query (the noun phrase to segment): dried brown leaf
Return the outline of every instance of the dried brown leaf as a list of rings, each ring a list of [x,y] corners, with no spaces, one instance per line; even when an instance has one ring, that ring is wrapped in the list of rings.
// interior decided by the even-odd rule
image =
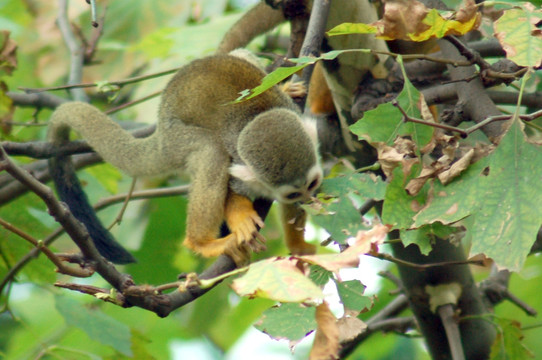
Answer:
[[[462,172],[471,164],[474,153],[474,149],[470,149],[466,154],[457,161],[451,165],[449,169],[441,172],[438,176],[439,180],[445,185],[451,181],[452,179],[456,177]]]
[[[361,334],[367,328],[367,324],[357,317],[358,312],[349,311],[351,312],[345,312],[344,316],[339,319],[338,318],[339,338],[340,343],[352,340]]]
[[[337,320],[329,308],[328,303],[324,302],[316,307],[316,311],[315,318],[317,323],[317,327],[312,349],[311,348],[309,359],[312,360],[331,360],[339,358],[339,330]]]
[[[460,21],[458,22],[464,23],[468,22],[474,17],[478,15],[478,8],[474,0],[464,0],[463,5],[456,13],[455,16],[455,20]]]
[[[11,75],[13,71],[17,66],[17,61],[16,54],[17,46],[16,42],[9,38],[10,36],[10,32],[5,30],[0,31],[0,73],[4,71],[7,75]]]
[[[393,147],[390,146],[383,143],[378,143],[374,144],[376,148],[380,165],[387,177],[391,177],[394,169],[401,164],[405,176],[409,174],[413,165],[419,162],[419,161],[415,154],[416,144],[410,139],[402,137],[396,137]]]
[[[434,177],[438,170],[437,168],[430,166],[424,166],[419,176],[409,181],[409,182],[405,188],[408,194],[412,196],[416,196],[427,181],[430,178]]]
[[[412,0],[408,1],[404,0],[398,0],[394,1],[387,1],[384,6],[384,13],[382,19],[373,24],[379,29],[379,36],[385,39],[409,39],[408,34],[415,33],[420,33],[426,31],[429,27],[428,25],[421,23],[428,13],[428,9],[425,5],[418,1]]]

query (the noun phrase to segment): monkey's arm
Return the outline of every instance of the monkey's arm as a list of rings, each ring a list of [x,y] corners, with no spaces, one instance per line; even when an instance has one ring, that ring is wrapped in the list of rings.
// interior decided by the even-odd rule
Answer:
[[[81,134],[98,153],[107,161],[133,175],[145,173],[149,162],[137,159],[148,153],[150,149],[158,147],[153,140],[138,141],[93,106],[83,103],[73,102],[62,105],[53,113],[50,123],[48,137],[53,143],[58,145],[69,141],[69,133],[72,128]],[[100,254],[110,261],[121,264],[135,262],[135,258],[119,244],[115,241],[111,233],[102,225],[81,186],[70,159],[62,156],[52,158],[49,162],[50,172],[61,200],[66,203],[75,217],[85,225]]]
[[[289,204],[282,203],[281,206],[281,211],[282,221],[284,228],[284,233],[286,244],[291,253],[295,255],[308,255],[316,253],[316,247],[313,245],[305,242],[304,237],[304,232],[307,214],[297,203]]]

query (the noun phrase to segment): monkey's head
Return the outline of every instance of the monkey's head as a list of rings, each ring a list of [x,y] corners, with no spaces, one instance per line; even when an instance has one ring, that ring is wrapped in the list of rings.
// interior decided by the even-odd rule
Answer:
[[[241,180],[246,184],[253,195],[267,197],[283,203],[290,203],[308,200],[321,183],[323,175],[317,150],[317,135],[315,122],[310,119],[301,119],[299,115],[292,111],[282,108],[276,108],[260,114],[243,129],[238,138],[237,149],[244,164],[234,164],[230,169],[231,175]]]

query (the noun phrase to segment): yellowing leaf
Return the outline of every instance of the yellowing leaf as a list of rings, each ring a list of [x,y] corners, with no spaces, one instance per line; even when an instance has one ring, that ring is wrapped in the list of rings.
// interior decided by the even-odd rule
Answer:
[[[358,232],[355,242],[347,249],[341,253],[337,254],[313,255],[299,257],[303,260],[312,264],[318,265],[329,271],[337,273],[340,269],[350,267],[357,267],[359,264],[359,257],[370,252],[373,244],[377,245],[382,243],[386,237],[391,227],[387,225],[378,225],[369,231],[362,231]]]
[[[323,300],[323,294],[320,288],[311,281],[298,267],[299,259],[293,258],[272,258],[252,264],[245,275],[233,281],[232,287],[240,296],[261,297],[283,302],[317,302]]]
[[[477,27],[480,19],[478,14],[474,12],[474,16],[464,22],[444,18],[436,9],[431,9],[422,22],[430,27],[427,30],[420,33],[411,33],[407,34],[408,38],[411,40],[419,42],[427,40],[433,37],[437,38],[441,38],[448,35],[462,35]]]
[[[531,4],[526,4],[521,8],[516,8],[504,11],[503,15],[494,23],[495,35],[503,47],[507,55],[507,58],[513,61],[520,66],[542,66],[542,34],[536,26],[538,22],[542,21],[542,10],[535,10]]]
[[[394,1],[386,2],[382,19],[370,24],[359,24],[347,23],[339,25],[332,29],[327,33],[329,36],[359,33],[366,34],[371,33],[375,33],[378,38],[386,40],[409,40],[419,42],[425,41],[431,38],[441,38],[448,35],[462,35],[478,27],[480,20],[480,15],[477,11],[477,7],[473,0],[469,0],[465,1],[465,6],[455,13],[448,15],[444,15],[435,9],[429,9],[422,3],[418,1],[411,0],[407,1]]]

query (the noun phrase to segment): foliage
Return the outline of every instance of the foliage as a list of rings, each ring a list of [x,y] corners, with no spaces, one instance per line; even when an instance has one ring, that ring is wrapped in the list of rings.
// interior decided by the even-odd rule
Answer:
[[[208,285],[227,279],[210,293],[163,319],[141,309],[124,309],[52,287],[55,280],[72,281],[65,276],[54,274],[51,264],[43,255],[27,264],[1,298],[0,329],[0,353],[8,358],[171,358],[176,344],[198,344],[210,358],[240,358],[240,354],[257,355],[273,351],[287,358],[291,356],[286,346],[276,351],[268,341],[253,343],[252,325],[275,340],[287,340],[299,359],[308,357],[308,335],[314,334],[313,358],[336,355],[338,339],[353,339],[365,331],[367,321],[389,297],[389,285],[369,289],[358,279],[345,279],[345,269],[357,269],[369,257],[387,258],[385,242],[389,230],[397,230],[404,245],[415,244],[423,254],[430,254],[435,237],[468,240],[471,255],[483,254],[494,261],[499,268],[513,270],[522,276],[513,278],[511,292],[541,310],[535,289],[540,281],[540,258],[528,257],[542,222],[540,186],[542,156],[539,118],[529,122],[520,116],[532,110],[515,105],[503,136],[494,144],[475,133],[464,139],[458,133],[444,135],[436,126],[435,112],[407,76],[401,55],[397,57],[405,82],[394,102],[385,102],[366,112],[349,127],[351,132],[377,150],[379,162],[370,168],[354,169],[347,160],[338,161],[327,176],[315,201],[305,206],[314,228],[325,231],[345,251],[327,248],[312,256],[284,256],[286,249],[271,240],[279,237],[273,208],[262,233],[270,240],[264,259],[216,279],[201,281]],[[100,41],[99,64],[84,72],[91,82],[108,85],[111,81],[133,76],[139,67],[146,73],[161,71],[212,51],[237,14],[225,14],[223,1],[206,8],[212,15],[201,15],[198,8],[187,7],[188,2],[141,2],[112,2],[107,15],[114,17]],[[0,24],[11,31],[0,32],[0,116],[5,139],[21,142],[44,139],[45,131],[38,127],[11,126],[35,119],[38,124],[45,124],[50,114],[46,111],[33,115],[31,111],[14,107],[6,92],[19,88],[64,85],[68,55],[56,50],[65,48],[58,34],[42,35],[53,21],[57,4],[44,4],[37,8],[11,0],[0,5]],[[140,263],[124,268],[137,283],[162,284],[174,281],[179,273],[202,272],[211,262],[198,258],[180,245],[183,236],[186,199],[179,197],[131,202],[121,224],[113,228],[114,235],[133,252]],[[474,2],[467,1],[453,13],[434,10],[412,1],[405,10],[401,1],[388,8],[382,19],[372,24],[343,24],[329,31],[328,36],[372,33],[384,39],[421,41],[463,34],[480,26],[480,15]],[[542,58],[540,29],[541,11],[530,2],[516,2],[512,4],[493,3],[502,14],[493,24],[493,34],[505,48],[507,58],[530,69],[521,81],[515,82],[520,98],[528,91],[542,91],[539,65]],[[542,352],[538,341],[541,329],[524,329],[530,322],[522,312],[508,304],[496,309],[496,315],[486,319],[497,327],[497,338],[491,349],[491,359],[522,359]],[[44,206],[34,195],[28,194],[0,208],[0,217],[37,239],[45,239],[55,227]],[[415,339],[374,335],[352,358],[390,358],[400,352],[409,359],[426,357]],[[92,202],[128,188],[131,182],[109,166],[99,166],[79,173]],[[269,74],[258,88],[246,90],[237,101],[247,100],[318,61],[333,61],[347,53],[374,54],[369,48],[325,52],[318,57],[291,59],[298,65],[279,69]],[[15,233],[2,229],[0,233],[0,280],[30,249]],[[112,107],[134,94],[146,95],[165,85],[163,80],[113,89],[117,96],[103,107]],[[155,107],[145,104],[120,114],[118,119],[154,122]],[[71,6],[86,37],[91,35],[89,12],[84,3]],[[360,214],[359,210],[366,201],[383,201],[381,221],[374,212]],[[73,251],[73,243],[65,236],[51,246],[54,251]],[[105,223],[112,223],[121,206],[99,212]],[[403,31],[396,32],[397,13],[407,14]],[[87,281],[95,287],[109,287],[96,275]],[[439,159],[427,160],[437,147],[441,152]],[[157,182],[169,185],[180,181],[164,178]],[[159,183],[145,179],[144,186],[153,187]],[[90,91],[98,103],[104,99]],[[29,160],[14,158],[20,164]],[[488,274],[480,270],[480,279]]]

